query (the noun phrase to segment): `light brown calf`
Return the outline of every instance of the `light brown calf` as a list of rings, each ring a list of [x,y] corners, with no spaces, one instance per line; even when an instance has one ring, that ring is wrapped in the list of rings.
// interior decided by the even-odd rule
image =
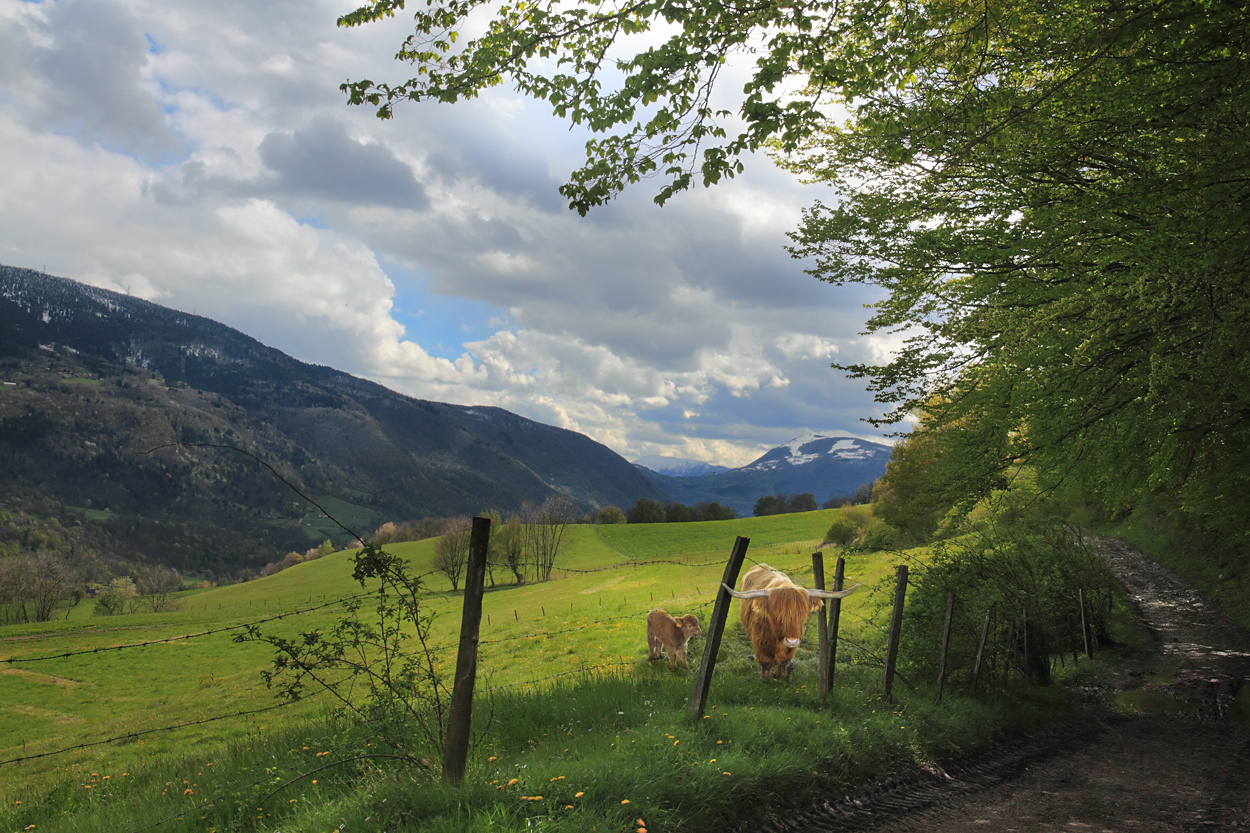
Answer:
[[[652,609],[647,616],[647,638],[649,649],[649,660],[660,659],[662,647],[668,657],[670,668],[675,669],[677,660],[688,666],[686,651],[687,644],[692,637],[701,635],[700,625],[694,614],[688,614],[676,619],[662,609]]]

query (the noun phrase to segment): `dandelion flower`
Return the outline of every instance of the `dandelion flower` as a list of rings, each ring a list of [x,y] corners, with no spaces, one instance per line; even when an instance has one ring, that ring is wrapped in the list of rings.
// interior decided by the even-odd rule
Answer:
[[[584,795],[584,791],[580,791],[576,793],[575,794],[574,798],[579,798]]]

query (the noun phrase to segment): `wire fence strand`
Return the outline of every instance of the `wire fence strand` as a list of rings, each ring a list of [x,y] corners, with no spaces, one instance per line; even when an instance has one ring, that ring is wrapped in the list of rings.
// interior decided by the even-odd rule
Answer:
[[[150,729],[134,731],[106,739],[88,742],[48,752],[22,756],[0,761],[0,766],[55,756],[79,750],[137,738],[163,732],[196,726],[233,718],[269,712],[317,697],[330,689],[326,688],[296,700],[288,700],[257,709],[242,710],[227,714]]]

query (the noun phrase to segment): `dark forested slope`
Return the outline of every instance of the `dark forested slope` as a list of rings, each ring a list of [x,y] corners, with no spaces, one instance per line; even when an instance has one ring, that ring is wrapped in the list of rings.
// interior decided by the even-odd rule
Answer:
[[[663,497],[627,460],[581,434],[537,423],[498,408],[458,406],[415,399],[330,368],[305,364],[219,323],[119,294],[31,271],[0,266],[0,500],[40,499],[42,506],[76,507],[113,528],[110,547],[180,547],[185,553],[146,552],[147,559],[183,567],[226,561],[237,565],[306,543],[326,526],[309,520],[309,507],[257,461],[236,452],[190,444],[231,445],[255,455],[308,495],[342,500],[362,534],[383,520],[473,513],[492,506],[507,511],[561,489],[585,508]]]

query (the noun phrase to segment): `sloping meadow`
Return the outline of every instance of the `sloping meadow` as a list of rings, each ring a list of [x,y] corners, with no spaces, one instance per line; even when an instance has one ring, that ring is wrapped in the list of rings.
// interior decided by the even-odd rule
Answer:
[[[818,696],[813,616],[790,681],[763,683],[732,608],[705,715],[696,721],[688,709],[703,639],[691,644],[691,670],[646,661],[645,616],[652,607],[697,615],[705,630],[726,560],[737,534],[752,539],[744,568],[763,561],[812,586],[812,555],[836,511],[693,524],[572,526],[550,582],[518,584],[496,570],[484,600],[472,747],[466,784],[456,789],[439,785],[437,749],[397,756],[365,723],[343,717],[336,704],[349,690],[309,686],[298,703],[280,700],[261,678],[273,665],[273,648],[254,640],[235,641],[253,623],[264,633],[299,641],[304,633],[325,632],[344,616],[340,599],[361,597],[367,611],[372,588],[353,582],[351,551],[300,564],[268,578],[187,596],[175,613],[93,617],[83,604],[63,622],[8,628],[0,636],[1,759],[5,760],[0,830],[274,830],[639,830],[704,830],[752,817],[923,761],[981,746],[1012,725],[1027,726],[1056,711],[1061,692],[1030,692],[1010,713],[996,701],[948,698],[937,708],[930,693],[896,686],[895,703],[882,700],[878,655],[890,579],[901,553],[848,553],[847,578],[866,587],[844,601],[835,689],[825,701]],[[433,661],[448,678],[455,656],[462,600],[442,574],[431,572],[435,540],[387,546],[424,577]],[[831,579],[834,553],[826,552],[826,572]]]

